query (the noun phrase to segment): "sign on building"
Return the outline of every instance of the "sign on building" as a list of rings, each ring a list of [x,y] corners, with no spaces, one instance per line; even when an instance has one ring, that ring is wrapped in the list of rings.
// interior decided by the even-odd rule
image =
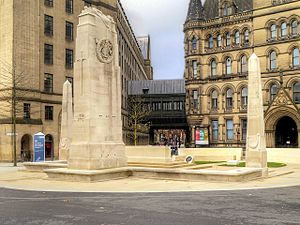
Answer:
[[[34,152],[33,161],[36,162],[44,162],[45,160],[45,135],[41,132],[34,135]]]
[[[207,128],[197,128],[195,132],[196,137],[195,138],[195,144],[198,145],[209,145],[208,130]]]

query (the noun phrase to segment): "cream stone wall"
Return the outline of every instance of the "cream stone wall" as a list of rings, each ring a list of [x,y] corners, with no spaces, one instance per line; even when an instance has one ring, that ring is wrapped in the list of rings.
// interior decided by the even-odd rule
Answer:
[[[21,147],[21,140],[24,134],[29,134],[31,138],[34,133],[40,132],[51,135],[53,139],[54,158],[58,159],[58,151],[60,132],[61,107],[62,97],[62,87],[67,77],[73,77],[73,68],[68,69],[65,65],[65,52],[67,48],[73,50],[73,58],[75,61],[75,47],[76,29],[78,22],[78,16],[84,7],[85,4],[83,0],[74,0],[73,9],[73,13],[70,14],[65,12],[65,1],[59,0],[53,2],[53,7],[45,6],[44,1],[36,0],[0,0],[0,59],[5,59],[10,65],[14,62],[17,73],[24,73],[25,78],[21,85],[29,89],[22,97],[20,104],[21,113],[18,113],[17,138],[17,151],[18,159],[20,159]],[[106,14],[112,15],[117,23],[119,43],[122,47],[120,54],[122,61],[120,61],[122,71],[123,109],[122,111],[125,130],[127,112],[125,103],[127,100],[127,81],[131,79],[148,79],[145,68],[145,62],[135,40],[135,37],[120,3],[116,0],[101,0],[96,3],[96,7]],[[11,132],[10,115],[6,114],[4,119],[0,113],[0,125],[0,140],[0,160],[11,160],[11,136],[5,136],[6,132]],[[44,62],[44,44],[53,45],[53,65],[46,65]],[[48,36],[44,34],[44,19],[45,15],[53,16],[53,36]],[[53,74],[53,93],[46,93],[44,90],[44,73]],[[31,104],[31,119],[26,121],[23,118],[22,108],[23,103],[27,103]],[[73,23],[73,41],[66,40],[65,35],[66,25],[66,21]],[[45,106],[53,106],[53,120],[45,120]],[[8,106],[1,102],[1,106],[7,108]]]

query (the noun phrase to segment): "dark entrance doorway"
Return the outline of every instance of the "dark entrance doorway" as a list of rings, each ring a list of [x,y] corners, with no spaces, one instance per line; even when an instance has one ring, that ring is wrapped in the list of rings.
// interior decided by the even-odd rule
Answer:
[[[45,136],[45,156],[48,160],[52,160],[54,159],[53,144],[53,138],[52,136],[48,134],[48,135]]]
[[[25,161],[25,162],[33,160],[32,159],[32,137],[29,135],[28,134],[24,135],[21,139],[21,161]]]
[[[294,147],[298,147],[298,135],[297,126],[294,120],[287,116],[282,118],[278,121],[276,128],[276,147],[281,147],[285,148]]]

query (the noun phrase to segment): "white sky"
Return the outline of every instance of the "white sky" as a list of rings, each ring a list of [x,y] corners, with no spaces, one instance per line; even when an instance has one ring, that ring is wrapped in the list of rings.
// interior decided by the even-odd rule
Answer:
[[[183,25],[184,24],[188,8],[189,0],[121,0],[123,6],[129,19],[136,36],[142,36],[150,34],[151,38],[152,52],[152,62],[154,70],[154,79],[182,79],[184,71],[184,49],[183,44],[184,40]]]

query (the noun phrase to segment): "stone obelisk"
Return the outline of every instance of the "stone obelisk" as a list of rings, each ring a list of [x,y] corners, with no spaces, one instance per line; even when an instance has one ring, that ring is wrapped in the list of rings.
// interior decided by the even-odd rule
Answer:
[[[68,80],[64,83],[63,88],[63,95],[62,106],[61,127],[60,143],[59,148],[59,160],[68,160],[69,156],[69,152],[72,139],[72,132],[73,112],[72,91],[72,86],[71,84]]]
[[[246,152],[246,167],[263,168],[263,176],[267,176],[267,159],[266,142],[265,135],[264,112],[263,108],[262,87],[260,65],[259,58],[253,53],[249,60],[248,90],[248,117],[247,115],[248,123],[247,131]]]
[[[95,170],[122,167],[127,166],[127,161],[125,153],[125,146],[122,139],[121,98],[121,82],[116,25],[112,18],[103,14],[100,10],[90,7],[86,7],[79,16],[79,24],[77,28],[76,51],[76,60],[74,68],[74,118],[72,126],[72,141],[68,163],[69,169],[90,170]]]

